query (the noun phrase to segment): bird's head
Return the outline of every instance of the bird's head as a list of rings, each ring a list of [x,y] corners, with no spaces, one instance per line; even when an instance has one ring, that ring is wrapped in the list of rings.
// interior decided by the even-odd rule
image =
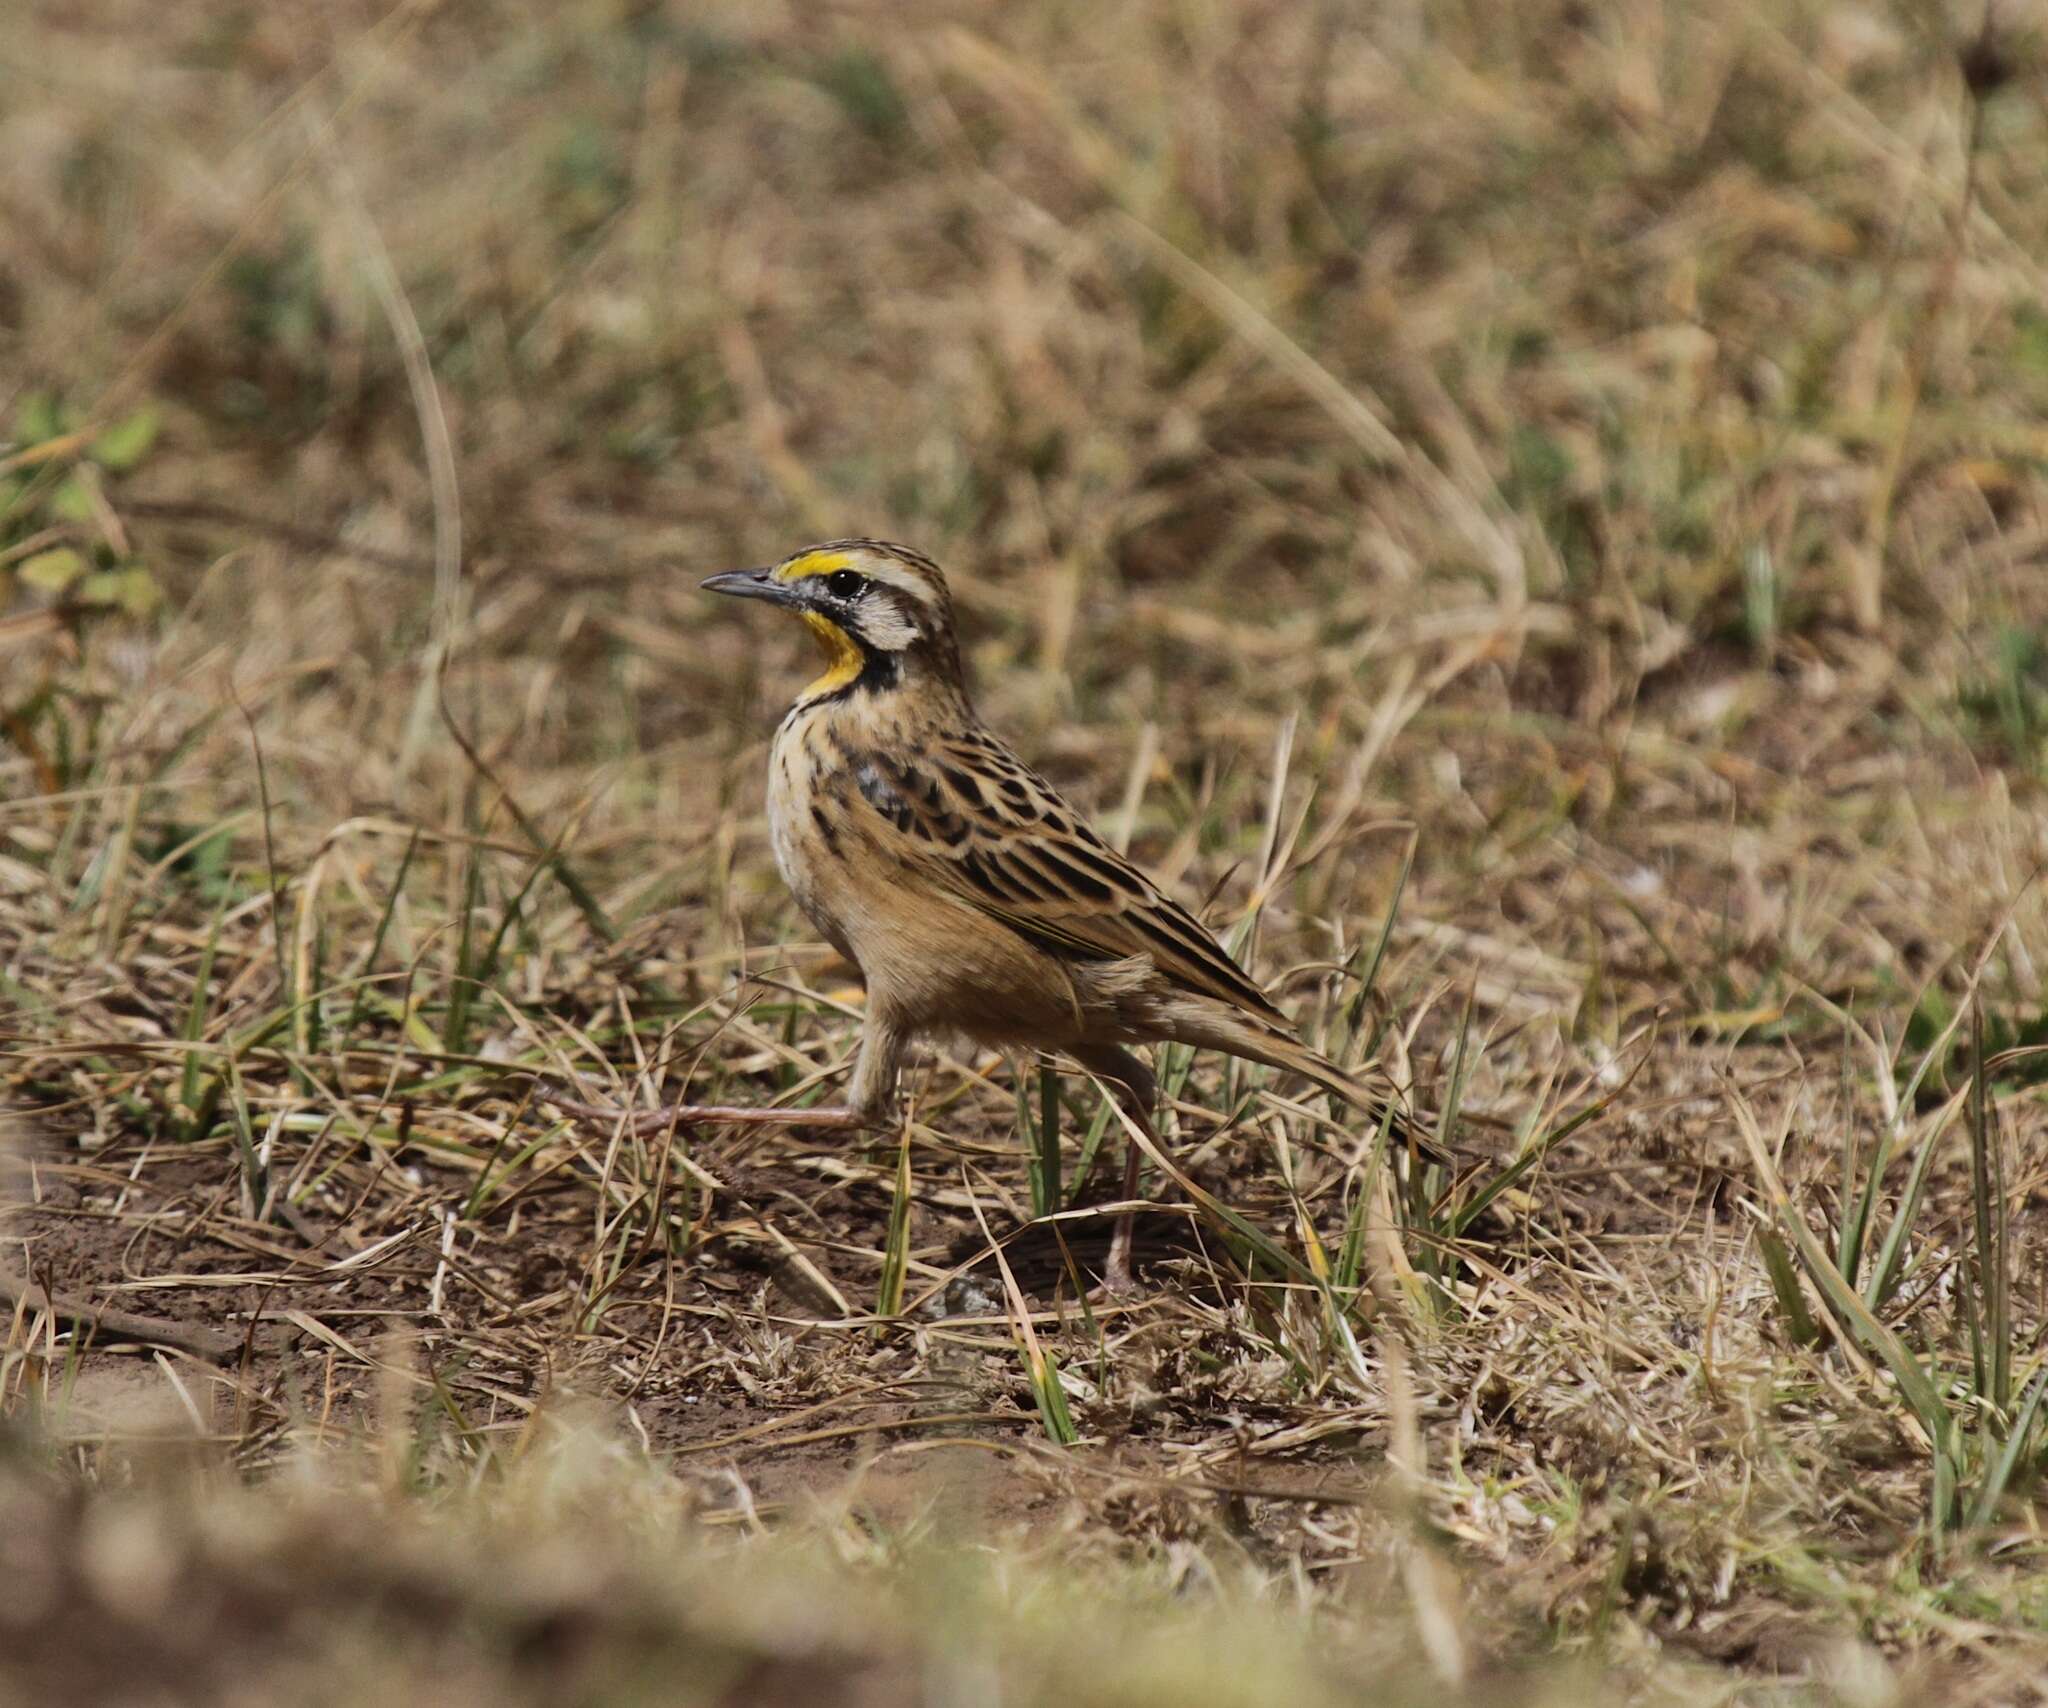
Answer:
[[[862,691],[881,692],[915,680],[960,690],[961,676],[949,591],[937,564],[908,547],[867,539],[845,539],[807,547],[774,566],[716,574],[701,583],[706,590],[768,601],[796,612],[811,629],[827,659],[827,671],[804,690],[802,701]]]

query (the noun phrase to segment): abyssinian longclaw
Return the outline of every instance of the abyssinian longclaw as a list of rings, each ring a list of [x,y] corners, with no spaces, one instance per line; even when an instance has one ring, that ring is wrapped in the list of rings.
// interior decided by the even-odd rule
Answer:
[[[903,545],[852,538],[809,547],[772,566],[710,576],[707,590],[772,603],[798,615],[818,639],[828,667],[799,694],[774,735],[767,806],[775,858],[800,907],[826,938],[861,969],[868,990],[863,1037],[845,1106],[828,1110],[671,1109],[671,1117],[857,1127],[890,1123],[906,1050],[922,1032],[960,1032],[992,1046],[1061,1052],[1119,1089],[1126,1109],[1151,1137],[1155,1075],[1127,1046],[1172,1040],[1295,1071],[1435,1154],[1392,1082],[1347,1071],[1301,1041],[1285,1016],[1197,920],[1115,850],[980,722],[967,692],[945,577],[930,559]],[[1131,1224],[1126,1212],[1112,1237],[1106,1280],[1114,1291],[1129,1287]],[[1129,1147],[1123,1198],[1135,1195],[1139,1151]]]

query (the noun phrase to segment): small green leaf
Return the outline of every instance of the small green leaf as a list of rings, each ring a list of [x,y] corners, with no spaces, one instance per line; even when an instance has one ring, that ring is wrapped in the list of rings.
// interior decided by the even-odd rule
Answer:
[[[163,603],[163,592],[154,574],[146,567],[138,563],[129,563],[118,570],[119,586],[117,602],[125,614],[137,618],[147,618]]]
[[[78,585],[77,596],[84,605],[105,608],[116,608],[133,617],[147,617],[161,602],[161,592],[149,571],[138,564],[97,571],[85,577]]]
[[[14,438],[21,446],[32,446],[56,437],[63,431],[60,408],[54,395],[46,392],[32,392],[25,395],[17,405],[14,416]]]
[[[84,481],[74,474],[68,477],[57,486],[51,498],[49,508],[52,517],[60,521],[83,522],[92,519],[96,511],[90,493]]]
[[[99,435],[92,443],[89,454],[93,460],[111,471],[120,472],[132,468],[149,452],[161,426],[162,412],[155,403],[145,403]]]
[[[817,82],[839,103],[853,123],[877,142],[897,141],[907,127],[909,108],[886,63],[865,49],[855,49],[828,60],[817,71]]]
[[[57,547],[34,554],[19,565],[17,574],[23,583],[38,590],[52,594],[61,593],[86,572],[88,566],[84,557],[71,547]]]

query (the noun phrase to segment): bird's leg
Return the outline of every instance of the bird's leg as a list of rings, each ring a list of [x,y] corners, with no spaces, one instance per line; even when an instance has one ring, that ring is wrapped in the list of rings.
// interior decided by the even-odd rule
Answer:
[[[871,1003],[864,1026],[862,1042],[846,1105],[790,1109],[677,1103],[637,1113],[575,1101],[543,1091],[544,1099],[575,1119],[612,1125],[624,1119],[635,1136],[658,1134],[673,1126],[722,1125],[849,1130],[885,1127],[894,1121],[896,1084],[909,1033],[891,1017],[885,1016]]]
[[[1107,1046],[1092,1046],[1073,1052],[1077,1061],[1109,1082],[1124,1111],[1154,1145],[1160,1143],[1152,1114],[1157,1098],[1157,1081],[1147,1065],[1123,1049]],[[1137,1290],[1131,1267],[1135,1212],[1125,1208],[1115,1222],[1102,1284],[1110,1295],[1127,1295]],[[1120,1201],[1128,1204],[1138,1196],[1142,1154],[1139,1145],[1127,1135]]]
[[[871,988],[864,1020],[862,1041],[849,1088],[848,1103],[863,1125],[884,1129],[895,1124],[898,1113],[897,1087],[910,1040],[910,1030],[895,1016],[882,1007]]]
[[[1125,1295],[1137,1291],[1131,1267],[1135,1212],[1127,1208],[1119,1214],[1114,1224],[1104,1275],[1104,1287],[1111,1295]],[[1142,1157],[1139,1146],[1127,1136],[1125,1162],[1120,1199],[1127,1203],[1137,1197]],[[1149,1112],[1127,1105],[1133,1120],[1157,1143]]]

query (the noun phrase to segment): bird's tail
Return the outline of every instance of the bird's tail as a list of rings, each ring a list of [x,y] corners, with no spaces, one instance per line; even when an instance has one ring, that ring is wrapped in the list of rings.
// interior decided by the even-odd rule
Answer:
[[[1257,1058],[1273,1066],[1296,1072],[1350,1104],[1376,1128],[1386,1126],[1393,1143],[1410,1145],[1425,1160],[1448,1164],[1450,1160],[1427,1120],[1415,1110],[1403,1091],[1387,1076],[1375,1072],[1362,1075],[1343,1069],[1318,1052],[1291,1038],[1280,1038],[1270,1050]]]
[[[1194,1025],[1175,1028],[1180,1041],[1212,1047],[1286,1071],[1297,1073],[1348,1103],[1376,1127],[1386,1125],[1394,1142],[1411,1146],[1426,1160],[1447,1164],[1451,1161],[1426,1118],[1415,1110],[1404,1092],[1386,1075],[1368,1069],[1364,1074],[1347,1070],[1285,1032],[1238,1016],[1202,1013]]]

